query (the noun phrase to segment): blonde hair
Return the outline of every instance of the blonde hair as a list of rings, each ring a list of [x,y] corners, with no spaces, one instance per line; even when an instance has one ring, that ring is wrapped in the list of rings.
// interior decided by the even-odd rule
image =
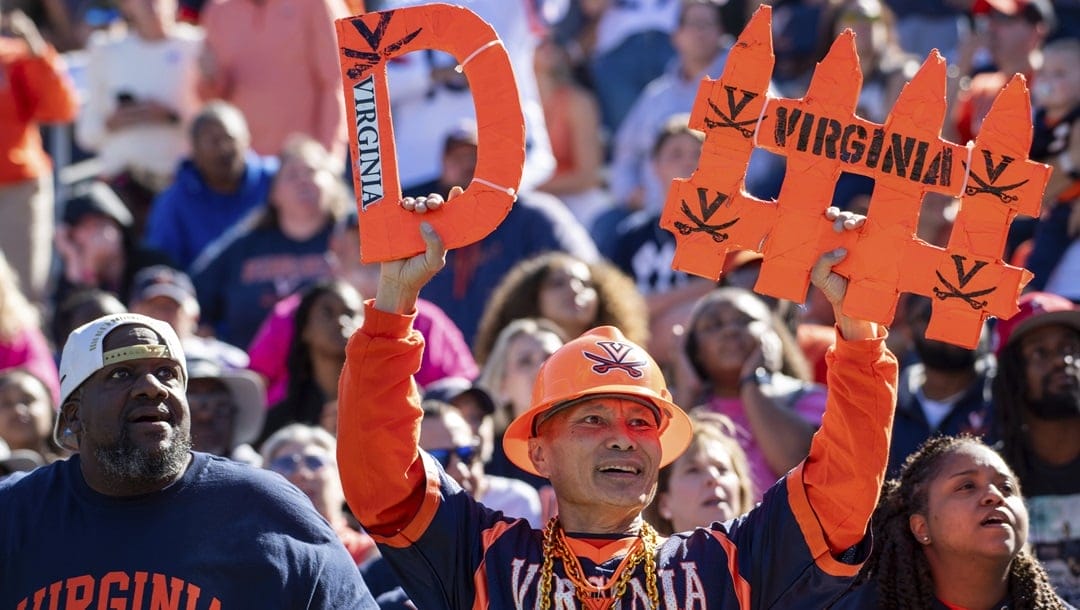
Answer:
[[[476,383],[480,387],[496,399],[496,407],[494,415],[496,429],[503,430],[513,418],[512,408],[497,398],[506,374],[509,346],[517,337],[525,335],[534,337],[544,334],[548,334],[557,338],[562,345],[567,340],[559,327],[545,318],[520,318],[512,321],[501,330],[496,337],[489,356],[483,366]]]
[[[39,311],[33,306],[20,289],[19,279],[5,257],[0,250],[0,340],[11,341],[22,331],[27,328],[36,327],[40,321]]]
[[[755,495],[748,460],[744,451],[738,441],[736,426],[732,420],[725,415],[696,409],[688,413],[693,425],[693,433],[690,444],[682,455],[688,455],[699,450],[707,443],[716,442],[720,444],[730,457],[731,465],[739,481],[739,496],[733,507],[736,515],[741,515],[753,508]],[[659,495],[669,491],[670,478],[674,467],[674,462],[659,470],[656,493],[652,501],[645,509],[642,516],[663,535],[675,534],[672,522],[659,514]]]
[[[320,142],[304,134],[297,133],[288,137],[285,142],[279,155],[280,166],[283,167],[289,160],[297,159],[320,171],[329,172],[334,178],[331,192],[323,194],[328,198],[328,204],[329,213],[335,222],[340,221],[347,214],[349,202],[349,189],[341,177],[342,168],[338,167],[335,159]],[[274,205],[269,205],[268,211],[274,212]]]
[[[336,460],[336,439],[327,431],[320,427],[299,423],[295,423],[284,427],[271,435],[263,444],[260,451],[264,464],[269,464],[277,451],[282,447],[290,443],[308,446],[312,445],[320,447]]]

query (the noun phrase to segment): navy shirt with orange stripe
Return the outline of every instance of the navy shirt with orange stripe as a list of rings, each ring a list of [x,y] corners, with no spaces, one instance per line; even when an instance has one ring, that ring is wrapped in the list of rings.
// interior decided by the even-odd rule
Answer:
[[[867,526],[885,472],[896,384],[897,362],[879,338],[862,341],[840,341],[830,353],[829,406],[807,459],[767,492],[762,503],[748,514],[730,522],[675,535],[661,541],[656,557],[656,585],[664,609],[824,608],[844,592],[869,551]],[[397,572],[412,601],[420,608],[537,608],[543,558],[542,533],[521,520],[489,510],[460,489],[430,457],[417,449],[421,401],[410,375],[418,368],[423,345],[420,335],[411,329],[411,317],[377,311],[369,300],[363,326],[350,341],[339,396],[339,466],[349,504]],[[586,578],[608,580],[636,539],[630,536],[598,541],[595,534],[570,532],[568,543],[580,560]],[[644,564],[636,566],[623,597],[612,607],[625,609],[649,607]],[[555,560],[552,608],[576,608],[580,606],[561,562]]]

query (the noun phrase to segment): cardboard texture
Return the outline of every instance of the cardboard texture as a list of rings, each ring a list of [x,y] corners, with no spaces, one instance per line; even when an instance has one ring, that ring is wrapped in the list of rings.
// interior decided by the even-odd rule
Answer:
[[[850,254],[835,270],[850,280],[844,313],[887,324],[892,321],[900,292],[921,293],[934,301],[927,337],[973,348],[986,317],[1012,317],[1021,291],[1031,278],[1030,272],[1004,263],[1002,256],[1009,227],[1016,214],[1037,215],[1051,168],[1026,159],[1032,138],[1030,99],[1023,76],[1017,74],[999,94],[975,141],[964,147],[939,137],[945,114],[946,61],[934,50],[903,90],[884,125],[854,115],[862,80],[852,32],[841,33],[816,69],[806,95],[802,99],[770,98],[767,93],[774,62],[771,34],[771,8],[762,5],[741,34],[719,79],[703,78],[691,115],[690,126],[707,134],[698,168],[689,178],[674,180],[661,217],[661,226],[676,236],[673,268],[717,280],[728,252],[747,248],[764,254],[757,292],[802,303],[808,291],[810,269],[822,253],[843,245]],[[841,172],[857,173],[876,179],[865,226],[855,232],[836,233],[824,215]],[[922,198],[928,191],[961,197],[961,205],[948,245],[941,249],[915,237]],[[745,193],[744,176],[754,146],[786,157],[787,171],[777,201],[761,201]]]
[[[378,262],[410,256],[425,251],[418,227],[421,220],[431,222],[450,249],[474,243],[487,235],[504,219],[515,199],[521,178],[525,152],[524,120],[509,57],[491,26],[466,8],[444,4],[428,5],[370,13],[336,21],[344,91],[350,120],[348,124],[362,248],[363,262]],[[475,104],[478,132],[478,162],[473,181],[453,204],[423,215],[405,211],[400,206],[401,195],[385,63],[400,55],[426,49],[443,50],[457,59],[469,83]]]

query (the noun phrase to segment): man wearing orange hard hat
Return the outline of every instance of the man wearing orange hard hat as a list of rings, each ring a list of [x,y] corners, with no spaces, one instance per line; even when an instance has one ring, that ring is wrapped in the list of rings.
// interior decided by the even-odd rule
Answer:
[[[830,270],[845,255],[838,250],[822,256],[811,276],[837,309],[837,345],[831,350],[828,409],[806,460],[774,485],[757,508],[731,521],[662,539],[641,515],[655,493],[659,468],[675,460],[691,440],[692,424],[674,403],[656,361],[614,327],[598,327],[565,344],[542,365],[534,386],[531,408],[511,423],[504,437],[505,454],[519,467],[550,479],[557,498],[558,515],[538,532],[527,521],[490,510],[467,495],[417,443],[421,415],[420,396],[411,377],[419,365],[424,343],[411,325],[420,288],[442,267],[446,250],[431,225],[420,224],[427,251],[410,258],[383,263],[376,298],[367,302],[363,325],[349,341],[339,397],[339,466],[348,504],[394,568],[413,603],[422,608],[625,608],[695,607],[728,610],[764,607],[823,608],[845,590],[870,550],[867,526],[885,471],[896,385],[897,362],[884,346],[885,329],[840,314],[847,281]],[[406,210],[437,214],[445,202],[438,196],[401,202]],[[831,209],[826,215],[838,231],[858,229],[863,219]]]

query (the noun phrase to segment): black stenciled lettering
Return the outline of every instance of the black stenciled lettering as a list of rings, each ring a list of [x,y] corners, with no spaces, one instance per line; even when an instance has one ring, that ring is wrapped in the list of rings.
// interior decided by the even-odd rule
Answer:
[[[805,113],[802,124],[800,129],[798,142],[796,147],[798,151],[806,152],[808,148],[810,139],[810,135],[813,130],[814,122],[816,118],[813,113]]]
[[[921,182],[924,184],[935,184],[939,180],[942,160],[942,158],[949,150],[947,147],[934,156],[926,169],[926,173],[922,177]],[[947,180],[947,175],[945,179]]]
[[[882,163],[882,171],[889,173],[893,173],[899,177],[907,177],[907,169],[916,140],[911,137],[906,137],[900,134],[892,133],[890,138],[891,142],[885,153]],[[892,168],[895,163],[895,170]]]
[[[840,150],[839,157],[842,162],[855,164],[860,162],[866,149],[865,140],[867,136],[867,131],[862,125],[856,124],[849,124],[844,127],[840,145]]]
[[[926,154],[930,143],[919,140],[917,146],[915,156],[909,177],[913,181],[919,181],[925,161]]]
[[[866,164],[868,168],[872,169],[876,168],[879,160],[884,139],[884,129],[875,127],[867,155]]]
[[[830,159],[838,159],[846,164],[860,164],[872,170],[880,167],[880,171],[923,184],[949,186],[951,177],[952,150],[947,146],[942,146],[935,140],[924,140],[898,133],[886,132],[883,127],[868,128],[857,122],[846,123],[828,116],[817,116],[812,113],[780,106],[776,109],[775,139],[778,146],[786,148],[791,136],[798,132],[795,150]],[[987,160],[988,173],[992,169],[998,176],[1010,160],[993,165]]]
[[[842,130],[841,124],[838,120],[832,119],[828,119],[828,132],[824,138],[824,142],[825,156],[830,159],[837,159],[837,143],[841,136]]]
[[[774,137],[777,143],[781,147],[786,147],[787,138],[793,134],[802,116],[802,109],[792,109],[789,118],[788,108],[781,106],[777,108],[777,119],[774,131]]]
[[[811,150],[812,154],[819,156],[822,154],[824,145],[825,133],[829,120],[827,117],[820,117],[817,122],[814,137],[813,146]]]

